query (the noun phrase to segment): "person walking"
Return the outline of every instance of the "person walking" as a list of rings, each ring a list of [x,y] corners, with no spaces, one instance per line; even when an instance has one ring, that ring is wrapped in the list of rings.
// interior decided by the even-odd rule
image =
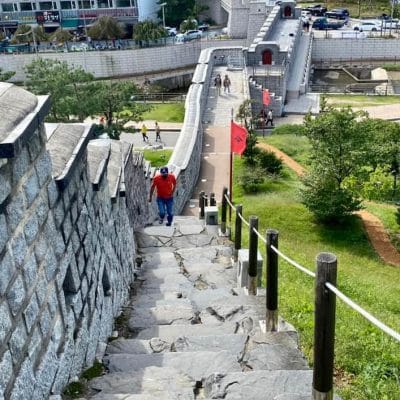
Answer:
[[[149,139],[147,135],[148,128],[147,127],[145,124],[143,124],[141,130],[143,141],[146,142],[146,141],[149,142]]]
[[[223,82],[224,89],[224,93],[228,92],[229,94],[230,92],[230,88],[231,84],[230,77],[229,79],[228,75],[225,75]]]
[[[267,114],[267,118],[265,126],[268,126],[269,121],[270,122],[272,127],[273,125],[274,127],[273,120],[273,113],[271,109],[270,109]]]
[[[214,85],[216,88],[217,95],[219,96],[221,92],[222,81],[220,73],[219,75],[218,73],[214,80]]]
[[[155,129],[156,137],[155,141],[160,141],[161,143],[160,128],[158,123],[156,120],[155,125]]]
[[[164,166],[165,167],[160,168],[160,174],[156,175],[153,179],[151,187],[148,201],[151,202],[155,188],[157,192],[157,202],[159,213],[159,223],[162,224],[164,220],[165,214],[167,214],[167,221],[166,226],[171,226],[173,218],[173,197],[176,186],[176,179],[174,175],[169,172],[168,167]]]

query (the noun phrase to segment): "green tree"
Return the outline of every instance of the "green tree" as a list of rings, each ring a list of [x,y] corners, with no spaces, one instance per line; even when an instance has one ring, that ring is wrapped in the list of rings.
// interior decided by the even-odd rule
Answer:
[[[88,31],[88,35],[93,39],[98,40],[111,40],[123,38],[126,34],[124,25],[118,22],[115,18],[107,16],[99,17],[92,27],[90,27]]]
[[[150,41],[154,41],[167,36],[167,34],[163,27],[150,20],[146,20],[135,25],[133,33],[133,39],[140,43],[145,42],[148,47]]]
[[[325,112],[314,118],[310,115],[305,116],[304,133],[310,141],[312,147],[311,152],[311,171],[303,178],[304,188],[302,192],[303,202],[318,219],[325,222],[341,222],[351,213],[361,208],[361,199],[346,186],[346,180],[352,176],[357,176],[368,158],[370,151],[371,130],[369,125],[362,122],[368,118],[365,112],[355,112],[349,107],[338,110],[328,107]]]
[[[64,44],[69,41],[72,40],[73,36],[68,30],[65,30],[61,28],[59,28],[52,34],[51,39],[51,40],[61,44]]]
[[[195,5],[196,1],[194,0],[159,0],[158,4],[168,3],[164,8],[166,24],[168,25],[177,27],[180,26],[181,22],[186,19],[191,15]],[[158,14],[159,18],[162,19],[162,10],[160,10]]]
[[[15,75],[15,72],[13,71],[7,71],[3,72],[2,68],[0,68],[0,82],[2,81],[4,82],[10,79],[11,77]]]
[[[42,26],[37,26],[35,29],[28,25],[19,25],[18,29],[17,29],[11,42],[14,43],[31,43],[35,42],[38,43],[48,40],[48,35],[44,30]],[[33,34],[32,32],[33,29]]]
[[[104,115],[106,121],[106,125],[105,129],[110,137],[117,139],[122,131],[133,131],[133,129],[125,127],[126,123],[131,120],[140,122],[142,113],[149,109],[149,106],[144,104],[135,102],[133,99],[135,94],[140,92],[140,88],[131,81],[110,81],[106,82],[97,82],[92,88],[92,96],[96,115]]]
[[[93,101],[89,84],[94,80],[93,75],[84,71],[81,67],[70,67],[66,62],[62,62],[58,60],[42,59],[38,59],[26,66],[27,79],[26,84],[29,90],[36,94],[41,95],[50,94],[52,101],[51,114],[54,121],[65,121],[69,120],[71,115],[77,116],[79,121],[83,121],[88,116],[93,114],[94,108]]]

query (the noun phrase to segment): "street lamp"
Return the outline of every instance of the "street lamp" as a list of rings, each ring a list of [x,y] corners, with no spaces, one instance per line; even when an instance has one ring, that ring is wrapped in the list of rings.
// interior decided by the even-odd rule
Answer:
[[[161,3],[160,6],[162,9],[163,27],[165,30],[165,6],[168,4],[164,2],[165,3]]]

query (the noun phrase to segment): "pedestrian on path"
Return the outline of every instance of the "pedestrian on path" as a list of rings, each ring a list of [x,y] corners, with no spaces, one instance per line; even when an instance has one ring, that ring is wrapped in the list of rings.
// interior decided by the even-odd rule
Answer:
[[[151,187],[148,201],[151,202],[153,194],[155,189],[157,190],[157,203],[159,211],[159,223],[163,225],[165,214],[167,214],[167,222],[166,226],[171,226],[173,218],[173,197],[176,186],[176,180],[175,176],[168,171],[168,167],[165,166],[160,169],[160,174],[156,175],[153,180]]]
[[[145,124],[143,124],[141,130],[142,135],[144,143],[145,141],[149,142],[149,139],[147,135],[148,128],[147,127]]]
[[[224,93],[228,92],[229,93],[230,93],[230,89],[231,83],[230,79],[228,75],[225,75],[223,82],[224,89]]]
[[[155,125],[155,129],[156,137],[155,141],[160,141],[161,143],[160,128],[158,123],[156,120]]]
[[[218,73],[214,80],[214,86],[216,87],[217,95],[219,96],[221,92],[222,81],[220,73],[219,75]]]
[[[267,118],[265,126],[268,126],[269,121],[270,122],[272,127],[274,126],[273,121],[273,113],[271,109],[270,109],[267,114]]]

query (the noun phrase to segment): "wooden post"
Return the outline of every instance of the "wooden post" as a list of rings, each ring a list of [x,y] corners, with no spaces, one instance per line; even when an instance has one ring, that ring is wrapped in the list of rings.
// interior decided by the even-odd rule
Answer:
[[[249,223],[249,260],[248,273],[249,277],[248,282],[248,291],[249,295],[257,295],[257,263],[258,259],[257,255],[258,251],[258,239],[257,234],[253,231],[258,229],[258,216],[250,216]]]
[[[234,262],[238,262],[238,252],[241,248],[242,236],[242,221],[238,214],[243,215],[242,212],[242,205],[237,205],[236,208],[235,228],[234,247]]]
[[[325,283],[329,282],[336,287],[337,275],[337,259],[335,255],[331,253],[320,253],[317,257],[317,271],[315,287],[315,313],[314,336],[314,360],[313,383],[313,400],[333,400],[333,380],[334,358],[335,317],[336,295],[325,287]]]
[[[278,331],[278,255],[271,249],[271,245],[278,249],[278,231],[273,229],[268,229],[266,233],[266,309],[266,331]]]
[[[215,197],[215,193],[210,193],[210,206],[215,206],[217,205]]]
[[[205,192],[203,191],[201,191],[199,195],[199,219],[204,219],[205,217]]]
[[[225,187],[224,186],[222,196],[221,215],[221,232],[223,235],[226,234],[227,211],[228,204],[227,199],[226,197],[228,193],[228,189]]]

